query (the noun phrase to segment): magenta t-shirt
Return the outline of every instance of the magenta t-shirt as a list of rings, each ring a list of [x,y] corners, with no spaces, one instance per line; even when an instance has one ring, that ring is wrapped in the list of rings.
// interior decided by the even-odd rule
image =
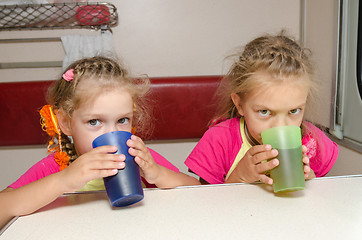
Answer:
[[[54,154],[50,154],[34,165],[17,180],[7,187],[15,189],[47,176],[55,173],[59,172],[59,165],[55,161]],[[178,168],[177,168],[167,160],[161,155],[153,150],[148,148],[150,152],[156,163],[169,169],[175,172],[179,172]],[[155,185],[149,183],[142,179],[147,187],[155,187]]]
[[[220,184],[225,182],[225,178],[229,171],[239,151],[244,140],[241,136],[240,129],[240,118],[236,117],[224,121],[214,126],[207,130],[196,146],[188,157],[185,162],[186,166],[193,172],[206,181],[211,184]],[[310,159],[310,166],[317,177],[321,177],[327,174],[333,166],[337,158],[339,150],[337,144],[332,141],[318,128],[312,124],[307,122],[303,122],[307,130],[306,130],[302,140],[303,145],[307,146],[308,150],[307,154]]]

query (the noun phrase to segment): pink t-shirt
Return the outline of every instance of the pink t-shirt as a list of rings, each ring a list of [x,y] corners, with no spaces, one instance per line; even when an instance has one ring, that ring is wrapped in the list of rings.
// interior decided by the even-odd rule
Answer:
[[[15,189],[47,176],[55,173],[59,172],[59,165],[55,161],[54,154],[50,154],[34,165],[17,180],[7,187]],[[151,149],[149,150],[156,163],[169,169],[175,172],[179,172],[178,168],[177,168],[167,160],[163,156]],[[155,185],[149,183],[143,179],[142,179],[146,186],[147,187],[155,187]]]
[[[186,166],[193,172],[206,181],[211,184],[219,184],[225,182],[225,178],[233,163],[239,151],[244,140],[241,136],[240,127],[240,118],[235,118],[226,120],[214,126],[207,130],[196,146],[188,157],[185,162]],[[307,146],[308,150],[307,154],[310,159],[310,166],[318,178],[319,177],[326,175],[333,166],[337,158],[339,150],[337,144],[333,142],[319,129],[312,124],[307,122],[303,122],[307,129],[302,140],[303,145]]]

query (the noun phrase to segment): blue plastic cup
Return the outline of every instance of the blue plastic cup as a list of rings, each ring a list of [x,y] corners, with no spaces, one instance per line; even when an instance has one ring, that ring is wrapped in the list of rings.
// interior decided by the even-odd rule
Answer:
[[[129,154],[128,151],[129,148],[126,143],[128,139],[130,139],[132,135],[130,132],[120,131],[116,131],[112,132],[106,133],[98,137],[92,142],[93,148],[106,145],[110,145],[117,146],[118,150],[114,154],[123,154],[126,156],[124,169],[119,169],[117,174],[115,175],[103,178],[107,194],[111,204],[114,207],[122,207],[126,206],[131,205],[142,200],[144,196],[141,177],[138,164],[134,161],[134,157]]]

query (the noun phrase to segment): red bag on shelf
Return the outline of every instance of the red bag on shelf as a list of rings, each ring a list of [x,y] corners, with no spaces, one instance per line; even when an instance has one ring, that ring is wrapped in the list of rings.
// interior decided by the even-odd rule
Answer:
[[[76,18],[80,25],[101,25],[105,24],[110,21],[110,12],[107,6],[103,5],[85,5],[83,6],[79,6],[77,9]]]

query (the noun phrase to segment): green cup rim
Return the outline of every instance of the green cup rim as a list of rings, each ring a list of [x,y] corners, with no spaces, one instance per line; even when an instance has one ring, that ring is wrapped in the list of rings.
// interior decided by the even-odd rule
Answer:
[[[288,149],[300,147],[302,145],[301,138],[301,128],[297,126],[291,125],[287,125],[289,126],[281,126],[270,128],[266,130],[264,130],[261,134],[263,144],[270,144],[273,148],[284,149]]]

